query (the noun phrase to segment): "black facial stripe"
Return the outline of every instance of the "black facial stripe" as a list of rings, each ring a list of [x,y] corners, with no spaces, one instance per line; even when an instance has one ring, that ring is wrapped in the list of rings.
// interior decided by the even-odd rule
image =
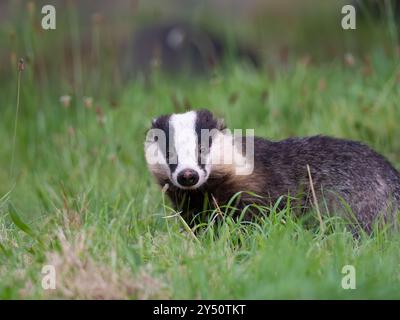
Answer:
[[[165,156],[166,160],[172,174],[176,169],[178,164],[178,157],[177,153],[175,149],[174,134],[174,129],[173,127],[169,125],[169,128],[166,141],[167,141],[166,145],[167,151]]]
[[[208,137],[208,141],[202,141],[202,128],[210,131],[217,128],[217,120],[214,119],[213,115],[210,111],[206,110],[200,110],[196,112],[196,120],[195,129],[197,137],[197,144],[198,164],[204,171],[205,164],[202,160],[202,155],[199,148],[204,149],[205,153],[208,153],[212,144],[212,138],[210,134]]]
[[[165,159],[170,169],[171,173],[175,171],[178,161],[174,145],[173,136],[174,138],[173,128],[169,124],[170,119],[170,115],[163,115],[156,119],[153,123],[152,128],[156,129],[160,129],[164,132],[165,136],[165,148],[161,141],[159,141],[160,148],[162,151]],[[177,158],[171,158],[175,156]]]

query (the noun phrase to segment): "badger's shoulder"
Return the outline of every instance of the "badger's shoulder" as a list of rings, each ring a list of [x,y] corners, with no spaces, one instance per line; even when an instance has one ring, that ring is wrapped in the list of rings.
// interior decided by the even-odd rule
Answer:
[[[293,169],[297,168],[303,170],[308,164],[315,169],[330,169],[332,174],[336,171],[356,172],[359,174],[369,174],[374,173],[386,176],[390,175],[400,177],[398,172],[384,156],[378,153],[365,144],[357,141],[338,138],[320,135],[307,137],[295,137],[277,141],[270,141],[259,138],[255,139],[255,161],[267,167],[280,168],[283,170],[289,166]]]
[[[333,156],[338,155],[371,156],[383,157],[368,146],[360,142],[356,141],[332,137],[320,135],[315,136],[303,137],[293,137],[278,141],[270,141],[259,137],[255,138],[255,149],[261,154],[263,153],[271,155],[281,155],[285,157],[290,156],[306,157],[308,156],[313,157],[317,156],[330,158]]]

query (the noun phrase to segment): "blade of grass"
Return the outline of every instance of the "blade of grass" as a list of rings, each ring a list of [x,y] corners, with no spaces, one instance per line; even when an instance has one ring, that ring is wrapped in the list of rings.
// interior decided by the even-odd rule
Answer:
[[[34,239],[41,245],[43,245],[43,243],[34,230],[27,224],[22,220],[13,204],[10,201],[8,208],[8,212],[11,219],[17,228]]]
[[[314,188],[313,182],[310,170],[310,167],[307,163],[307,169],[309,178],[310,186],[312,192],[314,205],[317,213],[320,224],[321,232],[321,234],[324,234],[325,230],[325,226],[323,222],[317,199],[316,194]]]
[[[13,175],[14,165],[15,150],[16,140],[17,128],[19,112],[20,100],[20,93],[21,75],[23,71],[25,68],[25,64],[23,59],[21,58],[18,65],[18,70],[17,89],[16,108],[16,112],[14,126],[13,140],[12,147],[12,152],[10,170],[10,178],[12,179]]]

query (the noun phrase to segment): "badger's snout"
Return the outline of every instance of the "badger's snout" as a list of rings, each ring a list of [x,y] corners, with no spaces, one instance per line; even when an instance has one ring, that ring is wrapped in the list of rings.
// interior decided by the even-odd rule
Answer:
[[[191,169],[185,169],[181,171],[180,171],[177,176],[177,182],[182,186],[187,187],[191,187],[197,184],[199,180],[199,175],[195,170]]]

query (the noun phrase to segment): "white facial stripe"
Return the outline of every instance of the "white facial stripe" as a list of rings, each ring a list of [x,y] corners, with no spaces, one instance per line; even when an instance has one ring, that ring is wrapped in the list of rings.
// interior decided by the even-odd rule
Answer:
[[[172,182],[176,185],[182,188],[177,181],[177,176],[183,169],[191,169],[196,171],[199,176],[199,180],[197,184],[187,189],[195,189],[204,183],[207,177],[205,172],[198,166],[197,148],[198,138],[196,132],[196,125],[197,115],[195,111],[191,111],[183,114],[175,114],[171,116],[169,124],[172,128],[174,145],[178,160],[177,166],[171,177]]]
[[[196,119],[196,113],[192,111],[182,114],[172,115],[170,121],[170,126],[172,126],[173,132],[174,137],[173,138],[175,150],[177,154],[178,158],[178,165],[176,169],[178,171],[185,169],[192,169],[197,170],[198,168],[196,151],[197,145],[197,137],[195,129]]]

